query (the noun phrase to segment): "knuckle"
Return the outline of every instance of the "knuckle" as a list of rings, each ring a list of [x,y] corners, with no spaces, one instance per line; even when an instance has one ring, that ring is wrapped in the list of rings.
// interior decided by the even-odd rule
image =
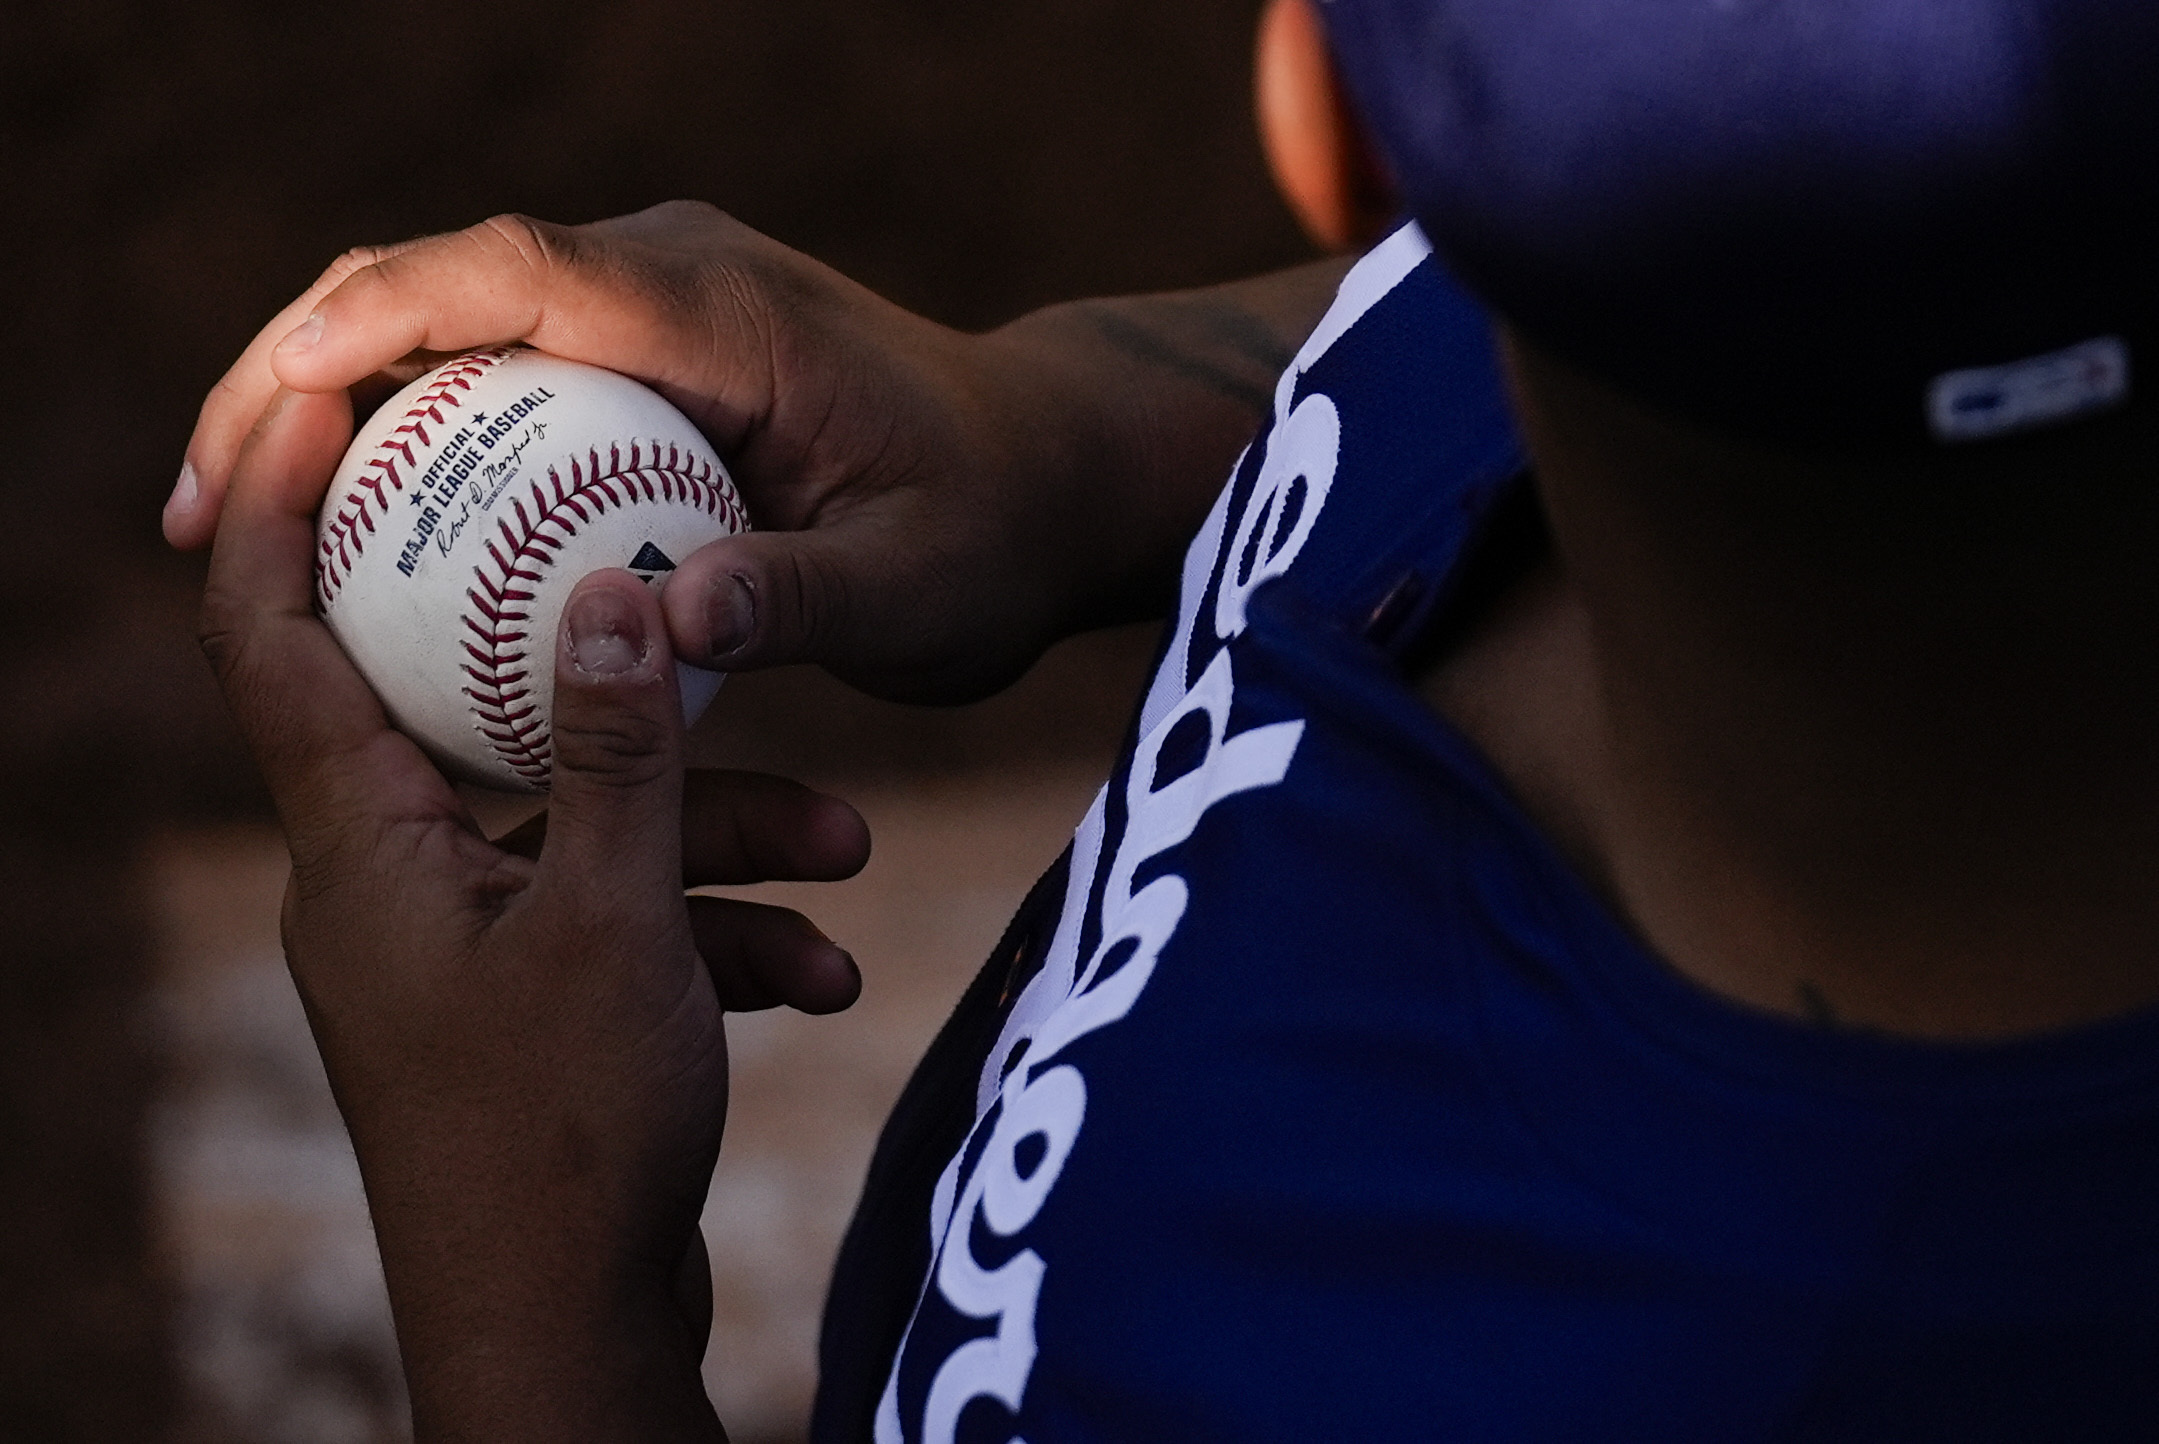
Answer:
[[[796,549],[788,554],[789,565],[782,569],[788,593],[783,615],[792,619],[795,647],[807,655],[823,655],[836,634],[845,633],[849,588],[846,573],[832,557],[820,551]]]
[[[577,227],[571,233],[587,258],[608,261],[619,267],[692,275],[714,251],[727,245],[727,232],[741,227],[727,213],[707,202],[675,198],[638,211]]]
[[[612,711],[604,717],[557,718],[554,730],[555,765],[603,783],[625,787],[643,786],[664,776],[674,765],[668,724],[659,718],[628,711]]]
[[[243,377],[236,366],[219,378],[212,386],[207,394],[201,410],[206,417],[215,409],[223,408],[241,401],[259,387],[259,381],[253,376]]]
[[[655,219],[700,228],[729,223],[733,219],[723,209],[707,201],[689,198],[674,198],[660,203],[650,208],[649,214]]]
[[[361,245],[350,248],[337,257],[326,270],[322,279],[327,285],[333,285],[388,258],[392,253],[389,248],[377,245]]]
[[[733,378],[746,414],[768,416],[776,401],[790,329],[799,326],[800,315],[790,306],[768,267],[740,255],[702,252],[673,283],[675,313],[696,318],[694,340],[706,371]]]
[[[542,277],[573,259],[575,244],[570,229],[517,213],[501,213],[486,219],[466,233],[475,240],[520,265],[536,277]]]
[[[740,250],[756,233],[719,207],[703,200],[679,198],[658,203],[638,212],[582,228],[586,233],[629,242],[658,251],[702,257],[720,251]]]
[[[249,364],[244,358],[242,363],[229,370],[212,385],[198,411],[197,429],[222,428],[247,415],[245,409],[250,398],[258,396],[264,385],[263,373],[268,369],[264,363]]]
[[[239,670],[246,647],[245,613],[239,602],[223,588],[213,584],[206,590],[197,623],[197,641],[220,683],[230,689]]]
[[[260,762],[275,754],[288,754],[308,732],[308,696],[293,686],[275,638],[275,626],[265,626],[265,615],[241,592],[213,581],[206,589],[197,625],[197,640],[233,716]]]
[[[738,256],[709,257],[699,269],[699,279],[716,327],[727,338],[730,349],[740,351],[742,336],[768,338],[774,330],[772,315],[780,303],[777,284],[769,269]]]
[[[301,869],[296,865],[288,874],[287,883],[280,902],[279,917],[279,932],[281,948],[289,963],[302,955],[303,895],[301,885]]]
[[[403,246],[361,245],[349,249],[336,258],[308,294],[319,303],[327,303],[335,294],[366,290],[386,280],[384,273],[407,248]]]

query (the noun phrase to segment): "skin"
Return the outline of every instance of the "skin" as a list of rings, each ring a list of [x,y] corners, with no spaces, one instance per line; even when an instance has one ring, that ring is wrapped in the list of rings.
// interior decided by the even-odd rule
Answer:
[[[981,337],[914,318],[708,208],[680,203],[586,228],[499,217],[459,234],[349,254],[268,326],[207,400],[165,522],[176,546],[214,544],[202,639],[274,793],[294,857],[285,944],[369,1189],[421,1441],[720,1438],[697,1372],[709,1310],[695,1222],[725,1115],[724,1011],[783,1003],[817,1012],[847,1005],[859,985],[852,961],[793,913],[683,897],[686,884],[845,876],[868,854],[859,816],[778,779],[683,773],[672,658],[739,669],[809,659],[885,696],[955,700],[995,690],[1065,632],[1162,607],[1183,545],[1343,269],[1337,262],[1205,292],[1058,306]],[[1811,464],[1698,434],[1511,338],[1507,360],[1556,545],[1418,685],[1485,753],[1594,889],[1676,970],[1737,1003],[1806,1020],[1948,1038],[2004,1037],[2112,1015],[2159,999],[2159,598],[2151,587],[2153,422],[2139,415],[1913,467]],[[761,529],[693,556],[656,599],[624,572],[580,583],[557,651],[556,786],[545,829],[491,843],[414,746],[397,734],[309,608],[313,516],[351,427],[347,390],[363,404],[443,352],[512,339],[627,372],[669,394],[727,454]],[[1370,152],[1335,128],[1313,145],[1270,143],[1287,191],[1321,237],[1367,234],[1366,180],[1328,172]],[[1309,15],[1271,18],[1262,43],[1262,122],[1343,115]]]
[[[1167,600],[1182,546],[1268,401],[1273,380],[1328,301],[1347,262],[1331,261],[1206,291],[1054,306],[987,335],[965,335],[910,314],[704,204],[677,201],[631,216],[573,228],[507,215],[450,235],[349,253],[260,333],[206,400],[163,523],[169,542],[190,549],[212,539],[240,445],[278,387],[374,400],[451,352],[510,339],[642,379],[680,406],[722,451],[760,529],[700,551],[671,577],[662,598],[674,643],[684,657],[732,671],[809,660],[876,694],[914,701],[970,701],[1010,683],[1051,642],[1078,629],[1157,613]]]
[[[1379,155],[1351,108],[1328,51],[1323,24],[1308,0],[1270,0],[1260,19],[1255,49],[1255,112],[1264,151],[1282,197],[1314,243],[1331,252],[1361,252],[1383,237],[1401,213],[1394,186]]]

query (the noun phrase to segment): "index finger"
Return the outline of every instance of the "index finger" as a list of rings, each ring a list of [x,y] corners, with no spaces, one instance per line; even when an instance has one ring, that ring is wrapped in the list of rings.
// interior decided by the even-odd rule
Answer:
[[[717,255],[724,246],[747,247],[754,233],[712,207],[677,202],[591,227],[564,227],[515,215],[497,216],[460,232],[423,240],[356,271],[328,293],[270,355],[278,379],[300,391],[341,388],[414,351],[456,352],[518,340],[563,358],[601,365],[653,385],[686,409],[724,448],[769,407],[771,354],[761,316]]]
[[[164,519],[165,535],[174,546],[189,550],[208,541],[216,526],[233,457],[270,396],[280,385],[311,394],[350,388],[387,376],[409,380],[412,359],[522,341],[565,358],[603,366],[649,383],[690,416],[725,451],[771,408],[773,343],[744,268],[780,249],[712,206],[674,201],[633,215],[567,228],[517,216],[498,216],[464,231],[350,252],[264,329],[206,399]]]
[[[308,395],[287,392],[276,395],[240,452],[212,556],[202,611],[201,640],[241,730],[266,778],[297,856],[330,817],[357,809],[433,818],[462,817],[462,805],[413,742],[392,730],[378,700],[313,610],[316,505],[350,435],[350,410],[343,394]]]

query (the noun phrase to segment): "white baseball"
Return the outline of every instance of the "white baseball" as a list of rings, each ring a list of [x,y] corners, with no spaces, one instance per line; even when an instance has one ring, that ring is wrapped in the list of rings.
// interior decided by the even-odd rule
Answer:
[[[650,389],[612,372],[521,348],[495,348],[461,356],[405,387],[360,428],[330,487],[318,523],[316,597],[326,623],[379,696],[393,722],[455,777],[506,790],[544,792],[549,780],[554,645],[561,612],[576,581],[597,568],[627,567],[655,583],[693,551],[749,526],[739,497],[711,446],[682,414]],[[718,687],[721,675],[683,666],[680,677],[686,715],[694,721]]]

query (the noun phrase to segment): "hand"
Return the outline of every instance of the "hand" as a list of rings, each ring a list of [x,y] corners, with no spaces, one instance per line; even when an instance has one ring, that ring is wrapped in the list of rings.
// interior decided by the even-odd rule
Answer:
[[[213,533],[242,441],[277,388],[377,396],[447,352],[512,340],[611,368],[650,383],[684,410],[725,455],[760,530],[707,547],[671,576],[662,598],[672,644],[685,660],[733,670],[808,659],[881,696],[961,701],[1003,686],[1059,635],[1151,612],[1171,596],[1180,552],[1266,404],[1273,379],[1327,299],[1340,264],[1200,293],[1056,307],[984,336],[963,335],[910,314],[704,205],[677,203],[579,228],[503,216],[453,235],[349,254],[263,331],[206,400],[165,525],[176,546],[201,546]]]
[[[572,593],[556,654],[554,784],[547,824],[503,847],[488,843],[442,777],[384,713],[311,609],[313,509],[351,429],[343,396],[276,393],[229,470],[202,621],[204,645],[274,794],[294,861],[284,912],[285,946],[366,1182],[422,1439],[720,1438],[699,1378],[705,1320],[685,1318],[675,1290],[685,1256],[701,1261],[695,1226],[720,1140],[726,1087],[722,1010],[784,1002],[816,1012],[847,1006],[859,986],[852,961],[795,913],[736,901],[683,897],[684,885],[848,876],[867,858],[868,834],[852,808],[777,779],[722,773],[684,775],[674,667],[656,598],[628,572],[596,572]]]

